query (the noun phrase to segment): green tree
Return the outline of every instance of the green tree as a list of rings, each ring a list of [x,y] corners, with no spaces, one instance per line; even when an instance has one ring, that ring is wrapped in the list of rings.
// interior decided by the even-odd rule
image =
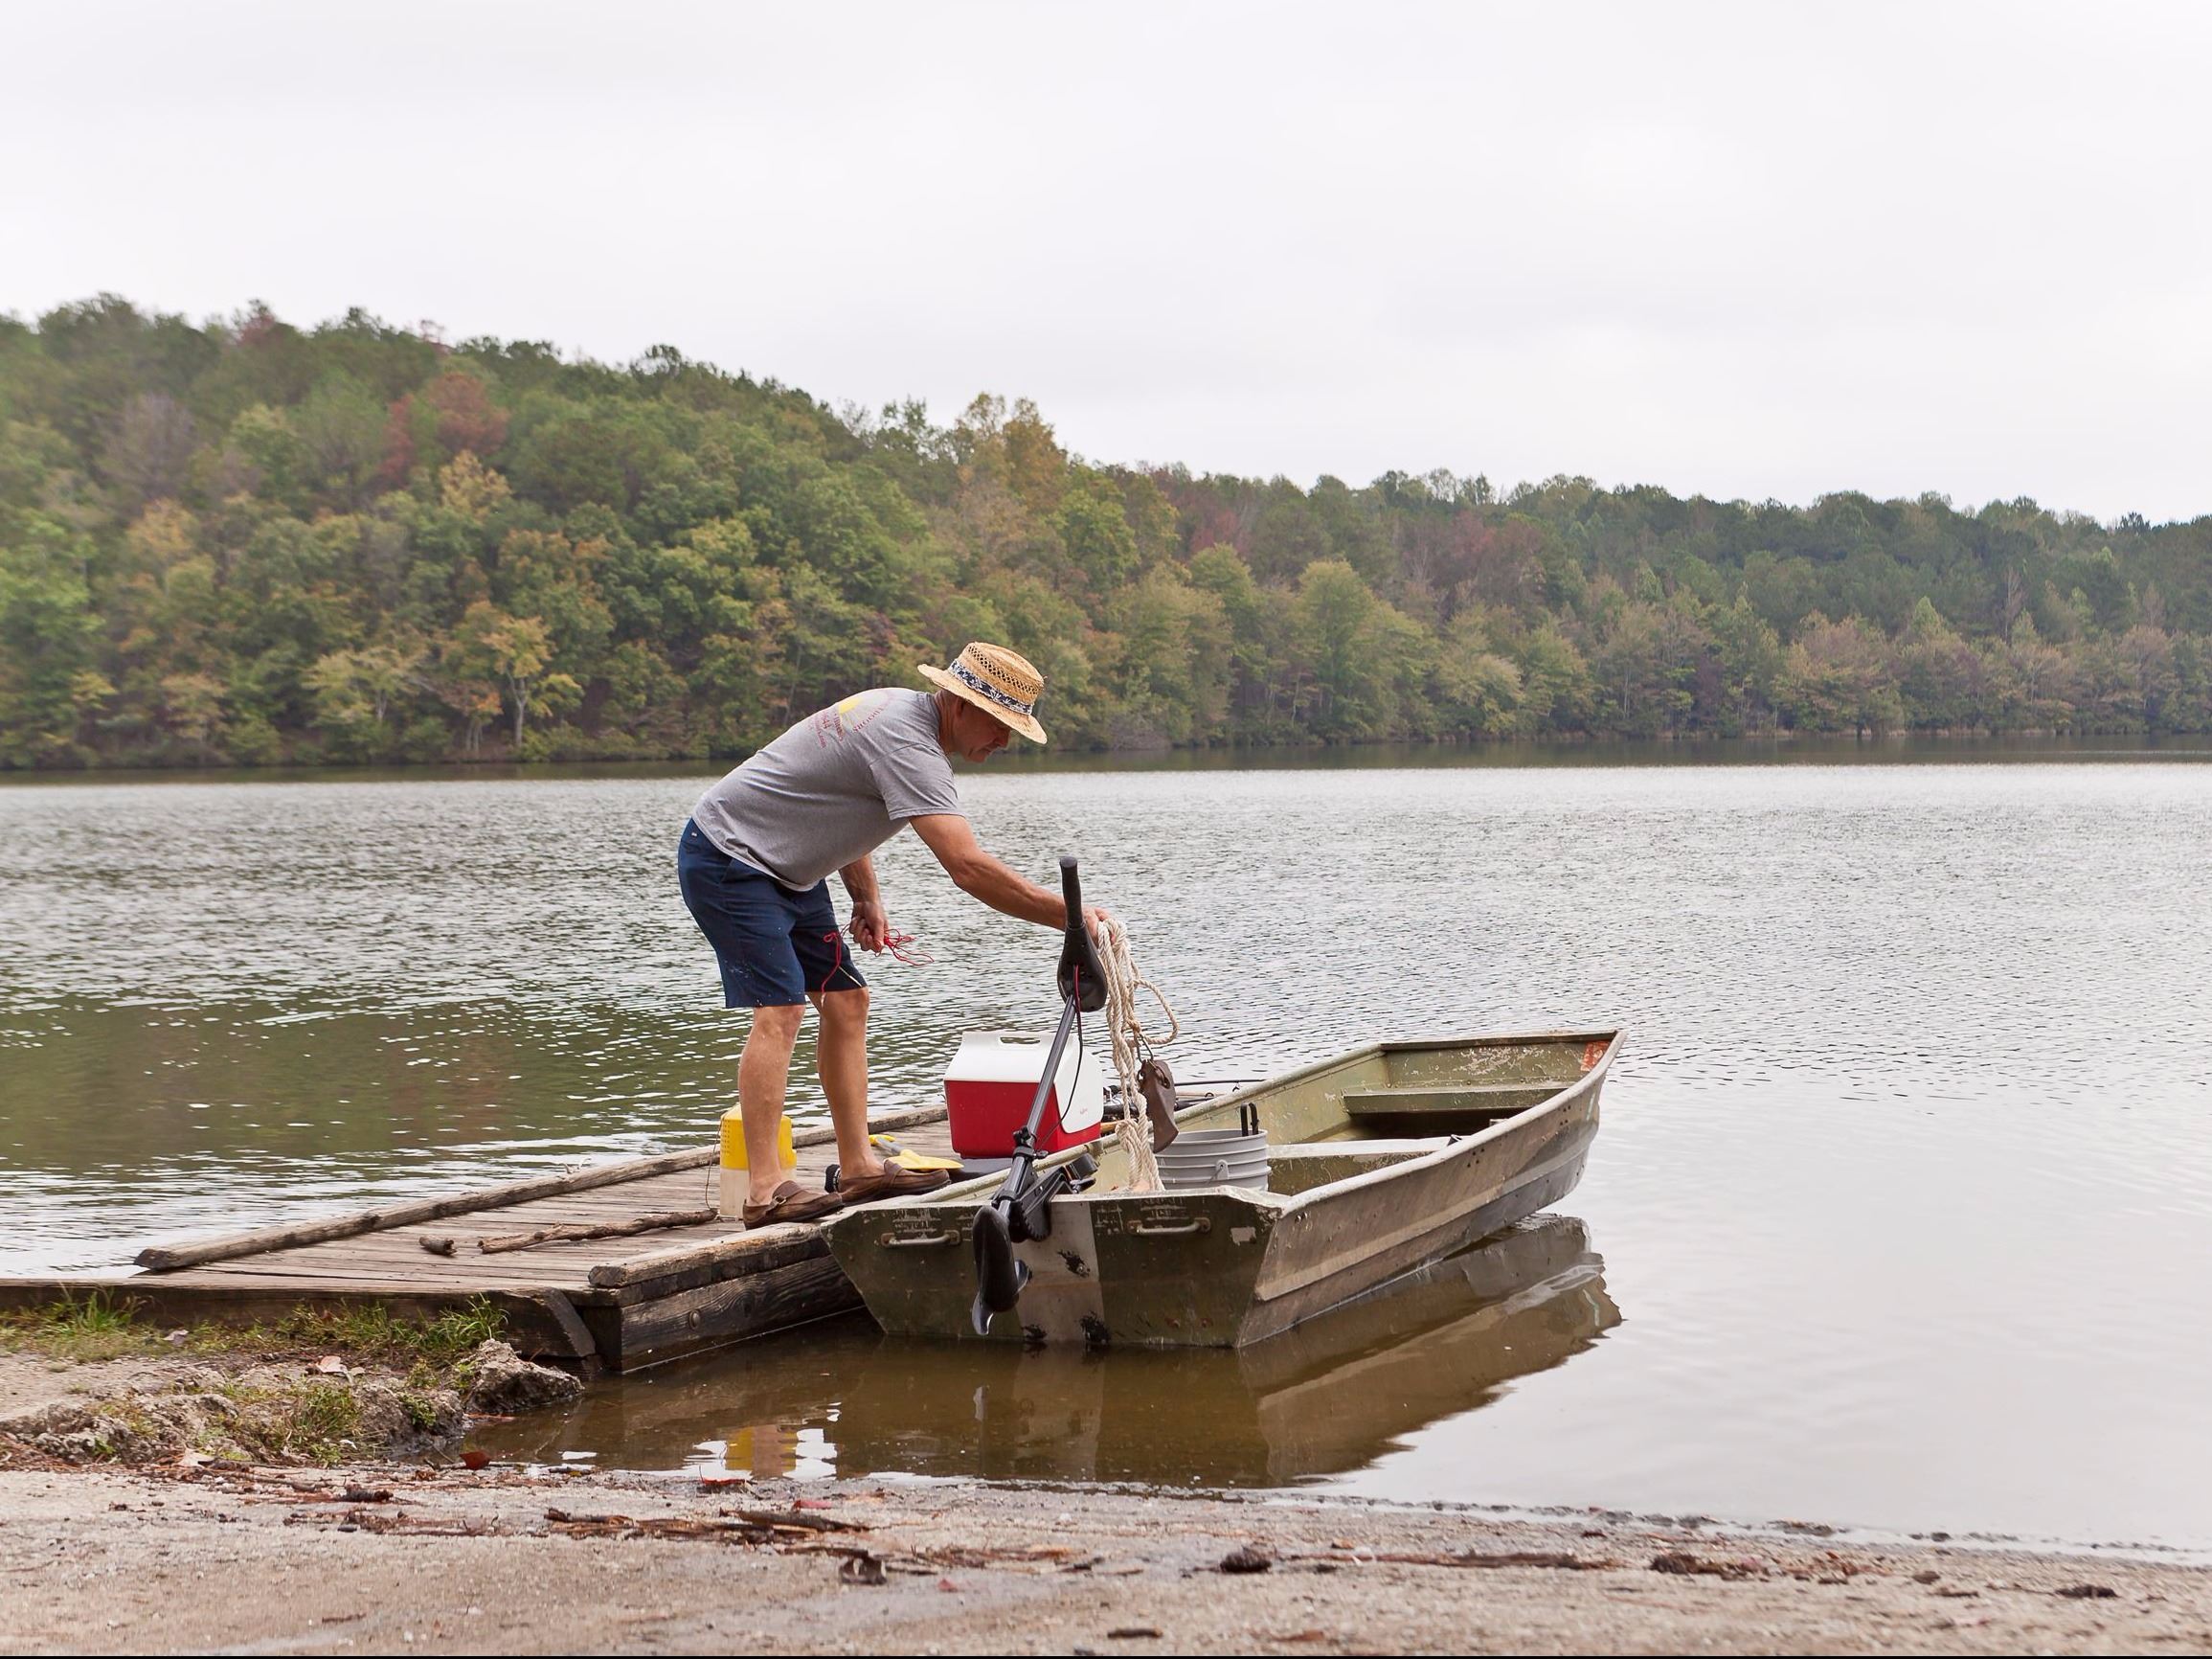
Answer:
[[[1072,564],[1094,593],[1112,594],[1133,576],[1139,564],[1138,541],[1124,511],[1121,491],[1104,475],[1085,470],[1062,493],[1052,520]]]
[[[431,690],[421,671],[427,651],[419,644],[387,642],[328,653],[316,660],[304,678],[313,696],[317,725],[339,738],[345,748],[358,757],[372,759],[386,755],[398,736],[391,728],[392,717],[408,697]]]
[[[1435,677],[1437,698],[1450,733],[1465,737],[1500,737],[1513,732],[1521,715],[1522,672],[1509,658],[1493,650],[1482,616],[1467,611],[1454,620],[1438,654]]]
[[[80,722],[114,691],[97,666],[93,648],[100,628],[87,574],[94,556],[89,538],[50,516],[27,513],[0,546],[0,760],[14,765],[74,763],[79,757],[78,735]]]

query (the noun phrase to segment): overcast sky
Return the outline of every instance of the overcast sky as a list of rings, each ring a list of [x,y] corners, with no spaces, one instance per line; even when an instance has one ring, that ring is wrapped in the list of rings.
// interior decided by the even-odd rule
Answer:
[[[2212,511],[2212,6],[1339,6],[527,4],[6,3],[1,5],[0,307],[25,317],[103,289],[198,318],[260,298],[303,324],[361,305],[392,320],[535,339],[620,362],[657,341],[843,402],[922,397],[943,420],[982,389],[1035,398],[1070,446],[1094,459],[1364,482],[1385,469],[1482,471],[1501,485],[1565,472],[1729,497],[1806,499],[1836,488],[2185,518]]]

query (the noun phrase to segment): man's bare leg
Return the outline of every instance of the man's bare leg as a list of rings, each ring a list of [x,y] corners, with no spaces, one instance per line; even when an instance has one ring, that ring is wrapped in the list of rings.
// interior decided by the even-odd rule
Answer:
[[[869,991],[863,988],[809,994],[821,1017],[818,1037],[818,1072],[830,1110],[838,1149],[841,1179],[882,1172],[884,1162],[869,1143],[868,1127],[868,1070],[866,1034]]]
[[[739,1062],[738,1092],[748,1163],[748,1196],[752,1203],[766,1204],[785,1178],[779,1160],[778,1126],[785,1106],[789,1066],[805,1010],[802,1005],[756,1007]]]

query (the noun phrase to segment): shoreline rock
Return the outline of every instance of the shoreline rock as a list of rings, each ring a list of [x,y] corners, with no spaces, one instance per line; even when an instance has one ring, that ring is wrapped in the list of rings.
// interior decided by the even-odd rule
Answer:
[[[507,1342],[486,1338],[464,1362],[470,1376],[466,1397],[466,1411],[480,1415],[516,1416],[551,1405],[570,1403],[582,1396],[585,1384],[571,1374],[522,1358]]]
[[[162,1464],[192,1456],[303,1464],[445,1455],[458,1448],[467,1425],[462,1395],[445,1381],[372,1368],[262,1362],[228,1368],[184,1359],[70,1363],[21,1354],[0,1354],[0,1446],[11,1441],[66,1464]]]

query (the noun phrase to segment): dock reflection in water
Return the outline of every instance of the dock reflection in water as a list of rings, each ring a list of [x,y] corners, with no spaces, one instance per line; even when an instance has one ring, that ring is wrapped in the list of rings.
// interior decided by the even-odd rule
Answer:
[[[1487,1405],[1514,1379],[1562,1365],[1621,1321],[1581,1220],[1543,1216],[1253,1349],[1078,1352],[886,1339],[862,1318],[834,1322],[705,1359],[601,1383],[570,1414],[492,1426],[478,1442],[494,1455],[550,1462],[587,1455],[599,1466],[779,1476],[899,1474],[1262,1487],[1287,1485],[1364,1468],[1427,1424]]]

